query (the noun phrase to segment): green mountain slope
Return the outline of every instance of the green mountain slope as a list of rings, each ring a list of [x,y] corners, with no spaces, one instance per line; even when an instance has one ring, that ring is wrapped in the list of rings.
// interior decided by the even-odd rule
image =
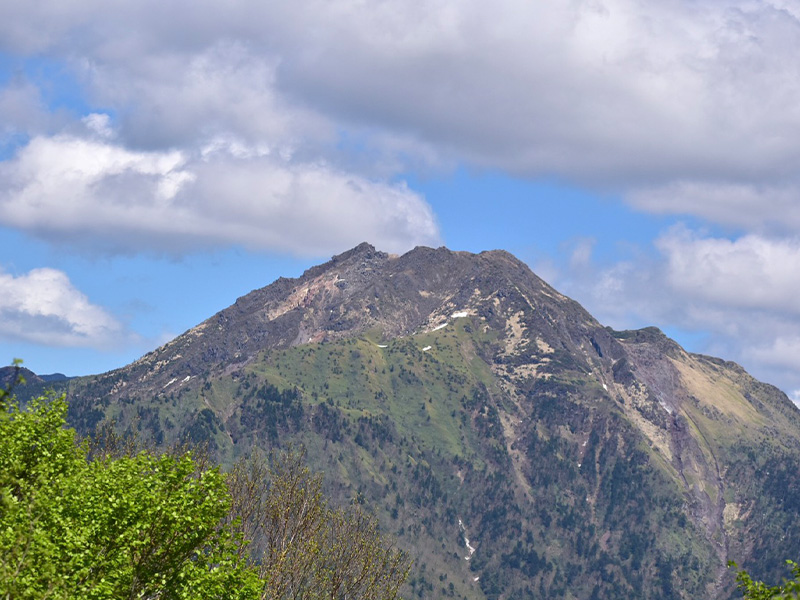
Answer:
[[[160,444],[184,438],[207,444],[226,465],[252,449],[303,443],[336,500],[369,503],[398,542],[418,557],[406,595],[424,598],[728,598],[735,594],[726,561],[733,558],[759,578],[780,579],[782,559],[800,556],[800,413],[779,390],[751,379],[738,365],[686,352],[654,328],[619,333],[603,327],[578,304],[556,292],[511,255],[500,251],[473,254],[421,248],[395,258],[364,244],[293,280],[281,279],[238,300],[235,304],[128,367],[102,375],[49,384],[67,390],[71,403],[71,421],[85,432],[106,418],[153,436]],[[35,394],[44,383],[33,383],[26,390]]]

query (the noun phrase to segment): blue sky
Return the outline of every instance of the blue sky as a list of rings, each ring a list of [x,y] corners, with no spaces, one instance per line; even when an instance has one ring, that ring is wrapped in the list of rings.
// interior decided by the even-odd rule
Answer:
[[[424,244],[474,251],[501,247],[514,253],[559,290],[577,299],[602,322],[620,329],[656,324],[690,349],[735,361],[800,400],[800,63],[800,11],[785,1],[720,2],[597,0],[537,5],[523,0],[439,0],[424,3],[297,0],[289,4],[242,0],[225,6],[202,1],[46,1],[0,5],[0,349],[6,363],[19,356],[33,371],[87,374],[122,366],[280,276],[292,276],[364,240],[393,253]]]

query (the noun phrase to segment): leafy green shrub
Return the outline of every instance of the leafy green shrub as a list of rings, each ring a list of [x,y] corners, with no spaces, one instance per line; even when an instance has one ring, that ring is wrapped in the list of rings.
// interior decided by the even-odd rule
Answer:
[[[786,563],[790,568],[793,576],[793,580],[785,580],[782,584],[775,586],[769,586],[760,581],[754,581],[746,571],[742,570],[737,572],[736,580],[745,600],[787,600],[800,598],[800,565],[787,559]],[[734,568],[738,568],[735,562],[731,561],[729,567]]]
[[[258,597],[259,578],[237,555],[241,540],[220,524],[229,511],[230,499],[223,474],[216,470],[200,470],[190,451],[177,455],[144,453],[88,460],[88,443],[76,444],[75,431],[64,427],[67,404],[62,397],[43,397],[32,401],[24,411],[7,395],[0,411],[0,597],[20,599],[61,598],[109,599],[114,598],[199,598],[241,599]]]

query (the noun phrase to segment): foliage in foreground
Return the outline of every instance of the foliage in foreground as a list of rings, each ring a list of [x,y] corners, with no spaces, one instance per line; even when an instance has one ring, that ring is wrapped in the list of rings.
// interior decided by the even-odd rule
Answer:
[[[47,397],[36,399],[23,411],[5,390],[0,396],[0,599],[75,598],[237,599],[395,598],[409,570],[406,556],[386,545],[373,520],[359,509],[331,510],[320,493],[319,480],[303,466],[300,454],[283,455],[271,468],[257,458],[241,464],[227,477],[217,469],[209,469],[189,451],[159,454],[147,451],[91,452],[87,442],[77,443],[74,430],[64,427],[67,405],[63,398]]]
[[[223,475],[217,470],[200,471],[190,452],[179,456],[147,454],[87,460],[88,444],[76,444],[74,431],[63,427],[67,406],[62,398],[39,398],[23,411],[11,400],[7,400],[0,416],[0,591],[5,598],[254,598],[260,582],[255,574],[237,554],[242,540],[218,525],[228,512],[230,501]]]
[[[800,564],[787,560],[787,564],[790,568],[793,576],[793,580],[785,580],[782,584],[775,586],[769,586],[760,581],[754,581],[746,571],[742,570],[737,572],[737,576],[736,580],[745,600],[792,600],[800,598]],[[738,568],[735,562],[729,562],[730,568]]]

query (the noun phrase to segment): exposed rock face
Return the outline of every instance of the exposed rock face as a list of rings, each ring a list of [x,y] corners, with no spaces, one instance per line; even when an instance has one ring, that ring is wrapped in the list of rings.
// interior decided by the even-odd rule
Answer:
[[[800,413],[779,390],[751,379],[738,365],[686,352],[655,328],[618,332],[605,328],[575,302],[557,292],[506,251],[476,254],[421,247],[396,258],[363,244],[294,279],[280,279],[237,300],[235,304],[129,366],[107,374],[68,382],[74,424],[86,430],[105,418],[152,433],[159,443],[186,437],[207,443],[226,462],[256,446],[266,448],[294,441],[306,444],[315,467],[327,471],[331,492],[343,500],[356,497],[372,504],[385,524],[420,557],[409,593],[422,597],[513,598],[728,598],[734,592],[726,561],[733,558],[760,576],[780,578],[780,560],[800,555]]]

